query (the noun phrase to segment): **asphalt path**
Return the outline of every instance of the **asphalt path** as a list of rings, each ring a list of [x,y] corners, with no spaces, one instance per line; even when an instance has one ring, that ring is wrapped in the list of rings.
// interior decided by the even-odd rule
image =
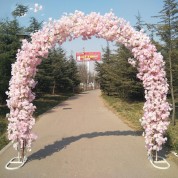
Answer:
[[[153,167],[147,158],[147,153],[145,148],[144,139],[141,133],[136,132],[129,127],[110,110],[105,105],[100,95],[101,94],[99,90],[92,91],[77,95],[64,102],[41,116],[34,127],[34,131],[38,136],[37,141],[33,144],[32,151],[28,155],[28,160],[24,166],[17,170],[6,170],[4,166],[9,160],[17,154],[15,150],[10,146],[0,152],[0,178],[178,178],[178,166],[170,160],[168,160],[171,166],[168,170],[160,170]]]

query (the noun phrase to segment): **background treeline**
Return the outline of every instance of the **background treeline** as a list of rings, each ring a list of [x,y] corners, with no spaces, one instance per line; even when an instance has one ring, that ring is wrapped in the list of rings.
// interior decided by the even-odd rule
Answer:
[[[41,114],[45,112],[69,97],[76,91],[77,91],[80,83],[79,70],[73,56],[67,57],[65,52],[60,45],[56,45],[56,47],[50,50],[48,58],[42,60],[42,64],[38,66],[38,72],[36,76],[36,81],[38,81],[36,88],[34,89],[36,94],[36,98],[34,102],[37,107],[37,111],[33,114],[37,117]],[[4,19],[0,20],[0,149],[4,147],[8,142],[6,135],[7,126],[8,122],[6,118],[6,115],[9,111],[6,105],[7,96],[5,93],[8,89],[9,85],[9,81],[11,77],[11,65],[15,62],[17,50],[21,48],[21,40],[25,38],[30,42],[30,33],[34,33],[42,27],[42,22],[39,22],[36,18],[32,17],[29,20],[29,26],[23,28],[20,24],[20,16],[23,16],[28,10],[28,6],[19,5],[17,3],[16,9],[12,13],[13,19]]]
[[[13,20],[5,19],[0,21],[0,105],[5,104],[7,97],[5,93],[8,89],[9,82],[11,75],[11,64],[15,62],[17,50],[21,48],[21,40],[25,38],[30,41],[30,34],[40,29],[42,25],[42,22],[39,22],[33,17],[30,18],[28,27],[22,27],[18,21],[19,17],[26,13],[29,7],[21,5],[17,5],[16,9],[12,12]],[[50,50],[49,55],[47,59],[43,59],[42,63],[39,67],[39,71],[35,79],[38,80],[37,89],[35,89],[37,93],[46,93],[55,94],[61,92],[74,92],[79,85],[80,81],[77,66],[73,56],[67,57],[66,56],[65,52],[60,46],[56,46],[54,49]]]
[[[133,58],[132,54],[124,46],[120,45],[116,45],[116,50],[111,50],[108,43],[107,47],[103,49],[102,63],[96,63],[96,69],[98,74],[97,79],[100,84],[101,89],[103,93],[103,97],[119,114],[130,126],[137,130],[141,130],[139,119],[143,116],[142,110],[144,102],[144,93],[141,81],[136,78],[137,71],[127,62],[129,57]],[[168,100],[172,105],[172,109],[170,119],[171,123],[168,128],[166,135],[168,139],[166,145],[174,151],[178,152],[178,124],[176,124],[178,121],[178,2],[175,0],[163,0],[163,5],[162,10],[157,14],[159,15],[152,17],[158,19],[158,23],[154,24],[149,24],[143,21],[139,12],[136,17],[137,21],[134,29],[139,30],[144,29],[148,35],[149,34],[153,44],[157,47],[158,52],[161,52],[164,58],[165,64],[165,68],[169,86]]]
[[[149,34],[153,44],[155,44],[159,53],[160,51],[164,57],[165,64],[165,68],[167,75],[169,86],[169,90],[168,97],[172,105],[172,114],[171,112],[172,120],[172,124],[175,125],[176,123],[176,118],[178,118],[178,114],[176,110],[178,106],[178,47],[178,2],[175,0],[163,0],[164,4],[162,10],[157,15],[152,18],[157,18],[160,21],[156,24],[149,24],[143,21],[139,12],[136,17],[137,21],[135,27],[135,29],[139,31],[143,29]],[[134,58],[128,49],[121,45],[116,45],[116,50],[112,52],[108,44],[106,48],[103,49],[102,63],[96,63],[96,69],[98,73],[98,78],[96,79],[100,82],[101,90],[107,95],[118,97],[122,99],[126,99],[132,101],[137,101],[144,100],[144,92],[141,81],[136,78],[137,70],[131,66],[128,62],[128,58]]]
[[[112,53],[112,52],[109,47],[109,45],[107,45],[107,46],[103,51],[102,63],[96,63],[96,70],[98,73],[97,77],[97,81],[100,83],[100,87],[102,91],[106,94],[110,96],[115,96],[123,99],[134,100],[143,100],[144,96],[144,92],[143,87],[141,82],[140,80],[136,78],[137,70],[131,66],[128,62],[128,58],[132,57],[130,51],[123,46],[121,45],[116,45],[117,49]]]
[[[163,0],[164,4],[161,11],[153,18],[157,18],[158,23],[154,24],[149,24],[142,19],[139,13],[136,17],[137,21],[134,28],[137,30],[145,29],[146,33],[149,34],[152,41],[164,57],[165,63],[165,67],[167,74],[168,82],[170,86],[168,97],[172,105],[172,125],[176,125],[176,118],[178,118],[178,112],[175,111],[178,109],[178,35],[178,3],[174,0]],[[96,63],[97,80],[100,84],[101,89],[108,97],[120,98],[129,101],[144,102],[144,92],[141,81],[136,78],[137,70],[128,63],[128,58],[133,56],[124,46],[117,44],[115,51],[111,50],[108,44],[103,50],[102,63]],[[9,81],[11,76],[11,64],[15,62],[17,50],[21,47],[21,39],[26,37],[29,41],[29,33],[34,32],[40,29],[43,24],[33,17],[29,18],[29,27],[22,27],[19,22],[19,17],[24,15],[28,10],[28,6],[17,5],[17,8],[12,12],[13,18],[12,20],[8,19],[0,20],[0,107],[0,134],[5,133],[7,122],[5,121],[5,113],[9,112],[5,106],[7,96],[4,92],[8,90]],[[43,60],[42,63],[38,68],[38,72],[36,78],[38,82],[37,87],[35,88],[38,98],[42,94],[57,94],[65,91],[74,92],[78,88],[80,81],[83,83],[87,83],[88,78],[86,65],[80,65],[78,68],[72,55],[67,58],[65,52],[59,45],[55,49],[51,49],[48,58]],[[178,149],[178,142],[173,139],[172,143],[177,144]],[[174,130],[172,135],[176,135],[177,131]],[[94,81],[91,75],[91,81]]]
[[[80,79],[78,70],[76,62],[73,56],[71,55],[67,60],[64,50],[60,47],[51,50],[47,59],[44,59],[38,69],[38,73],[37,74],[36,79],[38,83],[36,87],[36,92],[37,94],[44,93],[56,94],[62,92],[74,92],[78,90],[78,87],[80,83]]]

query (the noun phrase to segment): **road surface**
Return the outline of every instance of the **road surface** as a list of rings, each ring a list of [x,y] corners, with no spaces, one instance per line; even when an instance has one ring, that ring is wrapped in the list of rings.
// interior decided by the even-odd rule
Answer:
[[[74,96],[40,117],[34,128],[34,132],[38,135],[38,139],[33,145],[32,151],[28,155],[28,161],[22,168],[12,171],[4,169],[5,164],[13,157],[17,155],[12,146],[6,149],[0,155],[0,178],[178,178],[178,166],[169,160],[171,167],[167,170],[159,170],[153,167],[148,160],[143,138],[140,133],[137,133],[130,128],[125,124],[113,113],[105,106],[100,96],[100,90],[96,90]]]

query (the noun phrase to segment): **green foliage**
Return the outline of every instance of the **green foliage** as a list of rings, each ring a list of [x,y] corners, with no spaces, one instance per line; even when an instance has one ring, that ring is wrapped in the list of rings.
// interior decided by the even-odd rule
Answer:
[[[52,63],[53,67],[53,74],[54,78],[53,83],[53,94],[55,94],[57,92],[63,91],[67,91],[69,88],[70,78],[69,80],[68,73],[68,65],[65,54],[64,50],[60,47],[56,50],[54,50],[51,56]]]
[[[35,117],[37,117],[44,113],[48,111],[59,104],[63,101],[67,100],[69,97],[73,96],[73,93],[61,93],[56,95],[46,94],[44,95],[39,98],[35,99],[34,104],[37,108],[34,114]]]
[[[8,110],[7,106],[3,105],[5,106],[0,105],[0,150],[9,142],[6,137],[6,136],[5,132],[6,133],[8,121],[7,120],[5,117],[7,112],[9,112],[9,108]]]
[[[138,14],[139,15],[135,16],[137,21],[136,20],[136,25],[134,26],[137,31],[141,31],[139,30],[143,29],[144,24],[145,25],[143,20],[142,22],[142,18],[138,10]]]
[[[166,143],[167,145],[168,146],[175,151],[178,152],[178,124],[177,124],[174,126],[170,125],[167,132],[168,142]]]
[[[144,103],[142,102],[133,101],[135,102],[129,102],[127,101],[114,96],[108,96],[104,94],[102,96],[103,98],[110,107],[114,109],[114,111],[119,115],[117,116],[121,116],[120,118],[132,128],[138,131],[142,131],[143,129],[140,124],[139,120],[142,116],[143,112],[142,108]]]
[[[28,10],[28,6],[18,5],[12,13],[15,19],[11,21],[8,19],[0,21],[0,149],[8,143],[5,133],[7,129],[7,121],[4,116],[10,111],[4,105],[7,97],[5,93],[8,89],[9,83],[11,76],[11,65],[15,62],[16,58],[16,54],[21,45],[21,41],[20,40],[22,36],[24,36],[25,32],[35,32],[41,28],[42,23],[37,21],[34,17],[31,18],[29,27],[25,29],[20,26],[17,17],[23,16]],[[38,115],[44,112],[57,104],[62,100],[62,96],[58,97],[53,96],[53,99],[48,100],[40,98],[45,97],[38,95],[40,92],[47,93],[54,93],[52,94],[58,93],[63,90],[64,91],[74,91],[80,82],[78,78],[77,69],[75,61],[72,59],[69,61],[67,61],[64,51],[60,48],[50,52],[49,58],[43,60],[42,64],[39,68],[39,72],[37,76],[39,83],[36,89],[37,92],[37,99],[40,99],[42,101],[36,100],[36,102],[38,109],[36,114]]]
[[[80,84],[80,80],[79,79],[77,65],[73,57],[69,58],[71,59],[67,61],[64,50],[60,47],[50,51],[49,55],[47,59],[43,59],[42,63],[39,67],[39,71],[36,78],[38,82],[37,88],[37,92],[50,93],[54,94],[56,93],[63,92],[74,91],[76,87]]]
[[[163,52],[166,63],[166,67],[167,73],[173,72],[173,79],[175,82],[178,78],[177,79],[177,75],[174,74],[174,71],[178,69],[177,67],[178,63],[177,51],[178,37],[178,3],[174,0],[164,0],[164,4],[163,8],[159,13],[160,15],[155,17],[158,17],[162,20],[158,23],[157,28],[157,32],[161,39],[164,43],[162,46],[162,52]],[[170,75],[168,75],[168,78],[170,82]],[[171,67],[170,65],[170,61],[172,65]]]
[[[9,143],[9,142],[6,137],[5,135],[1,135],[0,138],[0,150],[6,145]]]
[[[73,93],[69,92],[70,93],[61,93],[57,95],[54,95],[46,94],[40,97],[35,99],[34,103],[37,108],[34,114],[35,117],[37,117],[44,113],[48,111],[70,97],[73,96]],[[10,142],[7,139],[6,133],[7,127],[7,122],[8,122],[6,118],[5,117],[6,113],[10,112],[9,111],[7,107],[8,106],[1,106],[0,104],[0,150],[6,145]]]
[[[144,95],[143,90],[142,83],[136,78],[137,70],[131,66],[128,62],[128,58],[132,56],[128,49],[127,50],[124,46],[118,45],[117,44],[117,49],[114,54],[111,54],[109,49],[108,51],[108,46],[104,52],[103,59],[103,63],[96,63],[96,71],[98,72],[98,76],[97,80],[100,82],[101,90],[108,95],[116,95],[120,97],[120,98],[124,98],[134,100],[132,99],[142,100]],[[110,56],[110,59],[107,59],[107,56]]]
[[[73,91],[74,92],[78,87],[80,83],[80,78],[78,69],[77,64],[72,54],[69,58],[68,63],[68,71],[69,85],[69,89]]]
[[[173,43],[173,40],[177,38],[178,36],[178,29],[177,31],[178,23],[178,2],[175,1],[177,0],[164,0],[164,3],[163,8],[159,13],[160,15],[158,16],[161,20],[158,25],[157,27],[158,31],[158,34],[165,43],[166,45],[165,47],[168,51],[170,47]]]
[[[0,103],[4,103],[7,97],[5,93],[8,89],[8,86],[11,75],[11,65],[15,60],[17,49],[20,48],[20,43],[18,34],[22,31],[22,27],[21,29],[17,20],[10,21],[6,20],[1,22],[0,23]]]
[[[120,81],[118,85],[117,84],[120,93],[122,93],[119,97],[126,98],[133,100],[142,100],[144,96],[144,92],[141,81],[136,77],[137,72],[138,73],[137,69],[132,67],[128,62],[128,58],[131,57],[133,57],[129,50],[123,46],[122,45],[118,45],[118,49],[116,50],[116,54],[115,61],[116,59],[115,69],[117,76],[118,74],[119,81]]]
[[[41,29],[42,25],[42,22],[39,22],[35,17],[31,17],[30,20],[30,24],[28,28],[27,27],[26,31],[29,32],[33,33]]]
[[[13,16],[16,17],[24,16],[28,11],[28,6],[25,6],[21,4],[16,4],[16,8],[15,9],[12,13]]]
[[[96,78],[97,82],[101,83],[100,84],[100,87],[102,91],[103,91],[109,95],[114,94],[115,90],[114,85],[115,85],[112,81],[112,79],[115,79],[114,72],[114,70],[110,69],[113,67],[111,66],[113,63],[113,55],[110,49],[109,44],[107,41],[107,47],[105,49],[103,48],[102,63],[96,62],[96,66],[95,69],[97,72],[98,73]]]
[[[142,131],[143,129],[139,121],[143,114],[143,102],[140,102],[136,101],[132,102],[117,98],[113,96],[108,96],[103,94],[102,96],[107,103],[108,103],[110,107],[114,109],[114,111],[119,115],[117,116],[122,116],[118,118],[120,118],[132,128],[138,131]],[[178,124],[174,126],[170,124],[167,131],[166,136],[168,139],[166,143],[167,147],[177,152],[178,152]]]
[[[107,44],[106,48],[101,49],[103,50],[102,61],[105,63],[109,62],[112,58],[113,57],[112,52],[109,45],[109,43],[107,40]]]
[[[41,64],[38,68],[38,72],[36,76],[36,81],[37,79],[38,83],[35,90],[36,90],[37,94],[40,93],[51,93],[51,87],[53,79],[52,70],[53,70],[52,67],[52,62],[50,56],[49,58],[43,59]]]
[[[161,20],[157,26],[158,35],[159,35],[161,39],[164,44],[162,47],[165,60],[166,64],[166,70],[168,75],[167,75],[170,87],[170,91],[172,103],[172,122],[174,125],[176,124],[175,119],[175,96],[178,85],[177,86],[178,75],[175,74],[177,74],[178,66],[177,47],[178,39],[178,3],[174,0],[164,0],[164,3],[163,8],[159,13],[160,15],[158,16]]]

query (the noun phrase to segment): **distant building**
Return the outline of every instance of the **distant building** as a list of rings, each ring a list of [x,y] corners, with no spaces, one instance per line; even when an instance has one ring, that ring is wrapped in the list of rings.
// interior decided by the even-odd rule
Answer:
[[[26,32],[19,34],[16,35],[18,36],[20,41],[23,41],[21,40],[25,39],[29,40],[30,38],[30,33]]]

